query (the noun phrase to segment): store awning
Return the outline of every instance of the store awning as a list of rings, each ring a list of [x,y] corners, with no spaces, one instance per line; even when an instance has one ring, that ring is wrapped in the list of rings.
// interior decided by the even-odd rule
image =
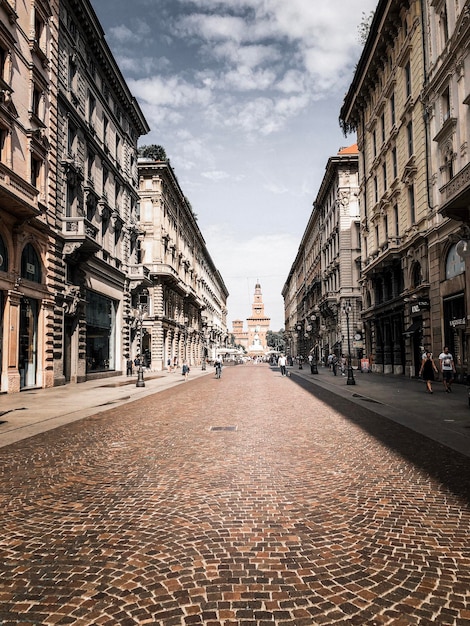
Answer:
[[[403,335],[407,336],[411,336],[412,335],[421,328],[421,323],[416,321],[414,321],[408,328],[408,329],[403,332]]]

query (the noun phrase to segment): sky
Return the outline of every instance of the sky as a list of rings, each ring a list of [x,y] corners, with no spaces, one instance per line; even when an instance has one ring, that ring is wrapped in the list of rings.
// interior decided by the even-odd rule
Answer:
[[[277,331],[284,327],[284,306],[282,291],[293,263],[325,173],[328,158],[356,141],[354,134],[344,138],[337,119],[362,50],[358,24],[376,8],[377,0],[90,0],[105,32],[106,40],[131,91],[138,101],[152,131],[139,139],[139,145],[163,145],[185,196],[189,199],[211,257],[228,290],[228,330],[235,319],[246,320],[251,314],[256,282],[261,285],[266,317],[271,317],[271,330]]]

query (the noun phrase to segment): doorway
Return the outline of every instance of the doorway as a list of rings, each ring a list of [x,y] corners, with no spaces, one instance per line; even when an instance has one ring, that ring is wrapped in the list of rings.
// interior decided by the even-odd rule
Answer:
[[[20,389],[35,387],[37,382],[37,356],[38,334],[38,301],[28,298],[22,298],[20,305],[19,361],[20,385]]]

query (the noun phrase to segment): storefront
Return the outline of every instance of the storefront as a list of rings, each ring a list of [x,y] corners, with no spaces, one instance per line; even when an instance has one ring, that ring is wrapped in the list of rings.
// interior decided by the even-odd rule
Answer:
[[[86,296],[86,351],[87,373],[98,372],[102,372],[116,369],[116,313],[118,303],[112,299],[92,291],[88,290]]]
[[[465,303],[465,296],[463,292],[452,296],[444,297],[443,302],[444,340],[444,345],[448,346],[450,352],[453,356],[457,372],[457,380],[463,383],[464,372],[462,368],[464,363],[467,361],[465,333],[466,324]]]

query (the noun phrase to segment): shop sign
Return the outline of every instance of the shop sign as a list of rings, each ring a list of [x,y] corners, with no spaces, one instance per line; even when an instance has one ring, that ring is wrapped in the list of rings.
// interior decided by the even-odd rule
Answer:
[[[423,310],[426,310],[430,308],[430,301],[428,300],[421,300],[414,303],[411,307],[411,313],[418,313]]]
[[[461,327],[465,327],[466,319],[464,318],[460,318],[462,319],[457,319],[451,320],[449,321],[449,325],[454,328]]]

